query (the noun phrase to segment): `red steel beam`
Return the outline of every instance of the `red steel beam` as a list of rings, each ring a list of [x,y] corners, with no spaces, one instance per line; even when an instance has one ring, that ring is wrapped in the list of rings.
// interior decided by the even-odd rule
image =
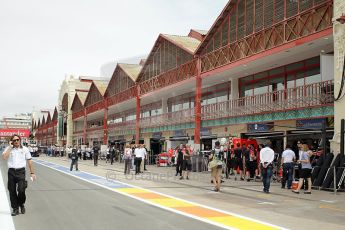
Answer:
[[[139,94],[140,92],[140,88],[138,85],[137,89],[136,102],[136,119],[135,136],[135,144],[139,144],[140,132],[140,98]]]
[[[194,140],[194,144],[200,144],[200,140],[201,120],[201,105],[202,87],[201,68],[201,60],[199,57],[197,60],[197,71],[196,82],[195,101],[195,121]]]

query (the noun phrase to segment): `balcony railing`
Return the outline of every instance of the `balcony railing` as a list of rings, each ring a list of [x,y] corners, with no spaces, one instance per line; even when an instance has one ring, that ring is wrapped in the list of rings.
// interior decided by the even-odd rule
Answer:
[[[130,129],[135,129],[136,121],[137,120],[129,120],[131,121],[126,121],[117,123],[109,124],[108,127],[109,130],[118,128],[123,129],[129,130]]]
[[[169,125],[182,123],[186,123],[193,122],[194,120],[195,115],[194,108],[190,109],[186,109],[174,112],[167,113],[159,115],[149,117],[141,118],[140,121],[140,127],[142,128],[158,126],[165,125]]]
[[[285,111],[311,107],[315,107],[334,103],[333,88],[333,81],[326,81],[324,82],[316,83],[312,84],[269,93],[246,97],[234,100],[202,106],[201,116],[203,120],[212,119],[216,119],[225,117],[229,117],[249,115],[271,112]]]
[[[103,126],[95,126],[87,128],[87,132],[96,131],[104,129],[103,128]]]

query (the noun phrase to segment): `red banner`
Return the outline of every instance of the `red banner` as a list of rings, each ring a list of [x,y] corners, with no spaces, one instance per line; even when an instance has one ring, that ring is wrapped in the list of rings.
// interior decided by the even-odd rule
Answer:
[[[30,129],[0,129],[0,137],[10,137],[14,134],[18,134],[21,137],[29,137],[30,133]]]

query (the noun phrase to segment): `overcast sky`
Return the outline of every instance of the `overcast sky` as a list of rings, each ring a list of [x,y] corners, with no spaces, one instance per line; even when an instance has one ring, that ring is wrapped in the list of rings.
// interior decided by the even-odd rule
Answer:
[[[101,66],[109,62],[147,54],[151,49],[159,33],[187,35],[191,28],[200,29],[209,29],[226,4],[228,0],[0,0],[0,76],[1,80],[0,101],[0,117],[23,112],[32,112],[33,108],[38,109],[53,109],[57,104],[59,88],[66,75],[99,76]]]

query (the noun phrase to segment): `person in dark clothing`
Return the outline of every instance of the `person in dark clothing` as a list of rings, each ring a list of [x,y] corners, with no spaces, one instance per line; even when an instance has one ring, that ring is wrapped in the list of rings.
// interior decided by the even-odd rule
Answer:
[[[97,144],[93,147],[93,152],[94,166],[97,166],[98,164],[98,158],[100,149],[99,148]]]
[[[244,165],[243,158],[243,151],[241,147],[240,148],[240,143],[238,143],[236,144],[237,148],[234,149],[234,171],[238,172],[237,171],[238,167],[240,171],[240,176],[241,180],[244,180],[243,175],[243,163]],[[235,180],[237,180],[236,174],[237,174],[236,172],[235,176]]]
[[[73,165],[77,166],[76,167],[76,171],[78,171],[78,150],[75,148],[72,149],[71,158],[71,162],[70,171],[74,170],[73,169]]]
[[[248,149],[246,148],[244,157],[245,155],[246,169],[246,174],[247,180],[249,183],[251,177],[252,178],[253,178],[255,174],[255,172],[257,168],[256,166],[257,166],[256,156],[257,154],[253,145],[252,145],[248,147],[250,148]]]
[[[114,161],[115,155],[115,146],[112,146],[110,152],[110,160],[112,166]]]
[[[182,175],[182,170],[183,158],[183,154],[182,149],[183,151],[183,146],[182,144],[174,151],[176,151],[175,156],[176,154],[176,172],[175,176],[180,175],[181,178]]]

